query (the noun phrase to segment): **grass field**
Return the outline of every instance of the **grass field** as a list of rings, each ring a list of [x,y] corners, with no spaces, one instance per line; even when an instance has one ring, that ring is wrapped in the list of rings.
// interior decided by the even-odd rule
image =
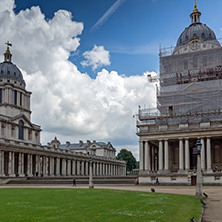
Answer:
[[[67,221],[104,221],[102,222],[110,221],[128,221],[126,222],[134,221],[143,222],[141,221],[158,222],[188,222],[193,215],[196,220],[199,219],[202,209],[200,201],[195,199],[193,196],[169,194],[163,194],[142,192],[94,189],[64,188],[0,188],[0,221],[14,222],[25,221]]]

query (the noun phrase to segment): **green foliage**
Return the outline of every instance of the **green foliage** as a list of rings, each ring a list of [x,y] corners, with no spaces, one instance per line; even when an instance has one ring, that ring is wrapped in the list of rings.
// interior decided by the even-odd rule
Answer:
[[[121,149],[117,156],[118,161],[119,160],[123,160],[126,161],[126,166],[127,170],[126,168],[127,171],[131,171],[131,170],[136,168],[136,163],[137,163],[136,159],[133,155],[132,152],[125,149]]]
[[[190,221],[190,217],[194,217],[198,222],[202,209],[200,202],[192,196],[185,195],[165,194],[143,192],[97,189],[60,188],[0,188],[0,206],[0,221],[3,222],[44,221],[63,222],[72,221],[85,222],[102,222],[106,221],[115,222],[124,221],[133,222],[137,221],[180,222],[185,222]]]

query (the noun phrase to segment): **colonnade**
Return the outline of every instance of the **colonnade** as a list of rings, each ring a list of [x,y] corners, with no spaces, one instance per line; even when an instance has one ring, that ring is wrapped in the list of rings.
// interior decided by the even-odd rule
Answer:
[[[88,158],[84,158],[67,156],[68,157],[62,156],[52,156],[26,153],[7,151],[0,150],[0,176],[8,176],[13,177],[17,176],[21,177],[28,176],[89,176],[89,162]],[[125,165],[121,165],[114,161],[110,161],[98,160],[95,158],[93,162],[93,176],[108,176],[125,175]]]
[[[191,138],[185,138],[178,138],[176,144],[178,145],[171,147],[169,147],[170,140],[166,138],[167,139],[159,139],[158,141],[146,140],[140,140],[140,171],[153,172],[169,172],[171,168],[169,164],[169,160],[173,158],[173,156],[169,157],[169,148],[171,148],[171,151],[174,152],[176,147],[179,149],[178,156],[179,161],[178,166],[178,173],[182,173],[190,170],[190,161],[192,153],[190,153],[190,144]],[[201,138],[202,147],[201,152],[201,165],[202,171],[208,172],[212,172],[211,148],[211,137],[207,137],[205,138]],[[192,138],[192,142],[197,139]]]

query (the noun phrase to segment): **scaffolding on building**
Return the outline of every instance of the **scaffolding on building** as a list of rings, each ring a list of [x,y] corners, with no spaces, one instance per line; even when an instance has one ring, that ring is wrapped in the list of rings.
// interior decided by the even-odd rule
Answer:
[[[174,54],[174,47],[167,48],[161,48],[159,56],[160,58],[160,72],[159,76],[148,76],[148,82],[156,82],[157,103],[156,116],[180,117],[185,115],[190,116],[195,116],[194,113],[200,113],[205,116],[206,113],[214,113],[222,108],[222,47],[210,48],[204,50],[190,51],[186,53]],[[141,120],[145,120],[145,116],[149,116],[149,119],[153,119],[154,115],[139,115]],[[222,39],[218,41],[222,43]]]

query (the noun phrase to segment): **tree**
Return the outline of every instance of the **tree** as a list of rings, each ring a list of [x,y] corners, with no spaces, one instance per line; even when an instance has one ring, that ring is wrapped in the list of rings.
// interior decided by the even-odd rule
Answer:
[[[135,169],[137,165],[137,163],[136,159],[133,155],[132,152],[125,149],[121,149],[117,156],[118,161],[119,160],[123,160],[126,161],[126,170],[128,171],[132,171],[132,169]]]

